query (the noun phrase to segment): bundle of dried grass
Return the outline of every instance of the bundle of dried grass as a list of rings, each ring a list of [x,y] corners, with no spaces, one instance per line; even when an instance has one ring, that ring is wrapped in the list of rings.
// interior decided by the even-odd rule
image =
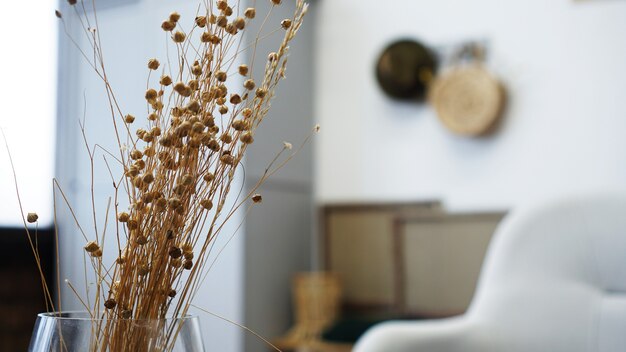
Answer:
[[[85,249],[97,278],[94,299],[82,301],[92,317],[102,319],[93,329],[92,351],[142,351],[171,349],[177,334],[177,327],[163,328],[160,334],[152,336],[129,322],[141,320],[159,320],[169,316],[184,317],[209,265],[208,257],[217,236],[236,210],[242,206],[261,202],[261,196],[254,193],[259,185],[293,156],[291,144],[285,142],[281,152],[272,162],[256,187],[249,194],[241,196],[233,207],[224,207],[237,170],[247,149],[254,143],[255,131],[267,115],[277,87],[285,75],[289,45],[301,27],[308,5],[301,0],[296,0],[294,17],[283,19],[276,27],[276,31],[284,31],[284,36],[276,51],[267,54],[262,81],[252,79],[254,63],[235,65],[238,56],[245,50],[256,50],[256,44],[261,38],[260,30],[251,45],[243,45],[243,36],[250,22],[257,16],[255,8],[242,9],[239,2],[201,0],[200,11],[194,19],[186,21],[175,11],[161,23],[161,29],[169,34],[177,50],[178,61],[166,73],[158,59],[149,59],[147,66],[150,73],[162,70],[157,84],[150,85],[144,93],[148,108],[146,126],[135,128],[135,116],[123,112],[108,80],[103,58],[100,37],[96,17],[91,18],[82,1],[68,1],[83,27],[93,53],[80,52],[104,83],[120,153],[111,153],[123,167],[123,176],[113,179],[115,198],[113,203],[116,211],[117,260],[113,263],[103,263],[104,235],[83,233]],[[244,84],[237,89],[227,88],[227,83],[234,74],[243,76]],[[127,197],[130,209],[118,209],[118,197]],[[47,301],[54,307],[52,297],[46,286]],[[28,222],[37,222],[36,214],[28,214]],[[282,0],[271,0],[272,6],[279,6]],[[93,151],[87,146],[93,167]],[[64,22],[63,14],[57,10],[56,15]],[[285,158],[278,158],[284,152],[291,153]],[[261,28],[267,24],[269,13]]]

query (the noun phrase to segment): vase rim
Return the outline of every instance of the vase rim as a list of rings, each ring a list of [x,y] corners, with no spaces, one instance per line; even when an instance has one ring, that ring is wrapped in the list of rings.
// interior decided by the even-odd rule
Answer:
[[[80,320],[84,321],[105,320],[125,320],[121,318],[107,318],[102,312],[99,317],[92,317],[90,313],[86,311],[71,311],[52,312],[48,312],[38,313],[37,316],[43,318],[49,319],[68,320]],[[147,321],[170,320],[186,320],[197,319],[199,316],[192,314],[188,314],[183,317],[175,317],[171,315],[166,316],[166,318],[162,319],[128,319],[126,320],[138,321]]]

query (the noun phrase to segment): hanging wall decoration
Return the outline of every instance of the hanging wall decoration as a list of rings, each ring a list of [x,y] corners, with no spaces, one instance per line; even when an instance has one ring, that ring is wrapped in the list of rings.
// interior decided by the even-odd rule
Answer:
[[[484,64],[484,48],[475,44],[471,44],[463,47],[452,60],[452,67],[436,78],[430,88],[429,99],[434,107],[439,118],[443,125],[456,134],[467,136],[478,136],[485,135],[493,131],[502,113],[505,102],[505,92],[502,85],[487,69]]]
[[[424,99],[430,82],[436,71],[437,65],[436,59],[432,52],[424,45],[414,40],[404,39],[395,42],[391,44],[383,51],[378,60],[376,67],[376,76],[379,84],[384,93],[391,98],[396,100],[419,101]]]

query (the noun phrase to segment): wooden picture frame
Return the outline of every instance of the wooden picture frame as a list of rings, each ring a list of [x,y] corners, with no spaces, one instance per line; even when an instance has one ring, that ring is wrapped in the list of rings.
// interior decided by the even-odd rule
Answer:
[[[348,204],[324,206],[320,212],[321,221],[320,232],[322,269],[338,274],[342,288],[343,312],[352,315],[383,317],[419,317],[432,318],[456,315],[465,311],[475,289],[477,279],[488,244],[495,229],[505,212],[459,214],[446,214],[439,202],[398,204]]]
[[[359,312],[386,313],[395,314],[397,309],[397,278],[394,248],[394,222],[400,216],[417,216],[442,212],[440,202],[421,202],[419,203],[370,204],[351,204],[327,205],[320,210],[321,221],[320,252],[323,270],[328,270],[338,274],[341,281],[344,310]]]
[[[397,218],[395,224],[395,241],[397,257],[396,262],[398,293],[396,303],[403,316],[427,317],[450,316],[461,314],[468,308],[475,290],[485,255],[494,232],[505,215],[504,211],[491,213],[449,214],[426,216]]]

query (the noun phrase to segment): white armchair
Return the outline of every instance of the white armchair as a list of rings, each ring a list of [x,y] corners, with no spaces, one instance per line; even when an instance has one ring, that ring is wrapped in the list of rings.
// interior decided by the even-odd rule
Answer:
[[[370,329],[357,343],[353,352],[599,352],[626,352],[626,194],[606,194],[567,199],[541,206],[516,210],[505,219],[496,232],[488,250],[474,298],[466,314],[448,319],[408,322],[387,322]]]

